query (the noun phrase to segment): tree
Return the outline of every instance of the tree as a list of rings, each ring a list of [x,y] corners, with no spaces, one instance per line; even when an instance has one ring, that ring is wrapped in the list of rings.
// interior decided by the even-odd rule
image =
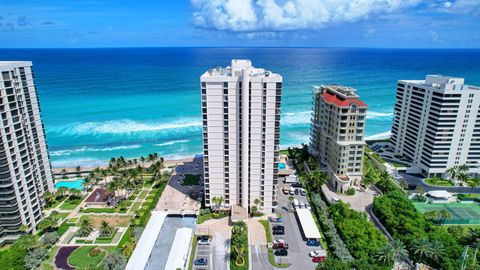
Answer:
[[[420,260],[423,261],[426,259],[431,258],[434,251],[432,250],[432,246],[428,240],[429,239],[423,238],[419,238],[421,239],[417,239],[413,240],[413,252],[416,257]]]
[[[288,209],[291,210],[291,206],[294,199],[295,198],[291,195],[288,197],[289,205]]]
[[[106,270],[122,270],[124,269],[126,265],[126,261],[125,257],[120,254],[116,252],[109,252],[104,258],[102,262],[103,265]]]
[[[408,252],[404,244],[401,240],[397,239],[394,239],[394,240],[390,242],[381,249],[379,253],[379,261],[385,265],[386,265],[390,266],[391,265],[402,257],[408,257]]]
[[[62,186],[63,187],[58,188],[58,192],[64,196],[66,196],[69,191],[70,190],[66,187]]]
[[[93,227],[88,218],[83,218],[80,222],[80,227],[78,231],[78,235],[82,237],[85,237],[89,235],[93,231]]]
[[[318,265],[317,269],[322,270],[350,270],[352,269],[350,265],[350,263],[337,259],[331,257],[327,257],[327,259],[323,262],[318,264]]]
[[[76,168],[75,168],[77,176],[80,176],[81,170],[82,169],[81,166],[76,166]]]
[[[446,219],[447,219],[451,218],[451,213],[444,209],[442,209],[438,211],[438,213],[441,223],[444,223]]]
[[[106,237],[111,235],[113,231],[113,229],[109,224],[108,222],[104,221],[101,222],[100,231],[100,236],[102,237]]]
[[[48,250],[42,247],[38,247],[31,249],[25,257],[24,260],[26,269],[33,269],[40,263],[42,258],[46,255],[47,251]]]
[[[436,222],[439,218],[440,216],[439,211],[435,210],[430,210],[426,212],[425,211],[424,216],[427,220],[434,221]]]
[[[41,238],[40,240],[42,244],[48,247],[50,247],[52,246],[58,241],[59,237],[59,236],[57,232],[48,232],[50,233],[45,233]]]
[[[136,242],[132,240],[130,241],[128,241],[122,248],[122,254],[126,257],[128,258],[129,257],[132,255],[135,248]]]
[[[446,172],[449,176],[450,180],[456,180],[457,174],[457,172],[458,166],[454,166],[449,168],[446,170]]]

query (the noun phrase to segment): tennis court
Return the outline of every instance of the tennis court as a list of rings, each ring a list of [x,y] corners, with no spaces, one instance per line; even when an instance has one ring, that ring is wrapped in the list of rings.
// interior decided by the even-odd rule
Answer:
[[[447,210],[451,214],[451,218],[445,220],[444,224],[480,224],[480,205],[476,203],[450,203],[440,204],[418,203],[414,203],[417,210],[422,213],[433,210],[439,211],[440,210]]]

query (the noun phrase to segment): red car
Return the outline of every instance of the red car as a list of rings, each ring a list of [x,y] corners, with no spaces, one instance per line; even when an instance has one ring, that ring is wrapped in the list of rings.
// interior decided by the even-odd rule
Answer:
[[[312,262],[317,263],[323,262],[327,259],[323,256],[317,256],[319,257],[314,257],[312,258]]]

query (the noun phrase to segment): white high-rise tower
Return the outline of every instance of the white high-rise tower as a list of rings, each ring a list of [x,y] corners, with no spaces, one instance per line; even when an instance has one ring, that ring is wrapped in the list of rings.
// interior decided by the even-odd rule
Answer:
[[[277,183],[280,130],[280,116],[282,77],[278,74],[266,70],[253,67],[249,60],[232,60],[231,67],[210,69],[201,76],[201,87],[203,128],[205,201],[207,206],[213,205],[213,198],[223,198],[225,206],[238,205],[246,209],[255,205],[255,199],[260,200],[260,210],[268,214],[277,204],[277,198],[276,189]]]
[[[34,229],[42,217],[42,206],[43,202],[42,195],[45,191],[53,191],[53,184],[49,159],[46,143],[44,128],[40,115],[40,110],[37,91],[34,81],[31,62],[0,62],[0,112],[1,116],[0,129],[0,244],[14,241],[20,234],[20,226],[25,225],[28,231]]]

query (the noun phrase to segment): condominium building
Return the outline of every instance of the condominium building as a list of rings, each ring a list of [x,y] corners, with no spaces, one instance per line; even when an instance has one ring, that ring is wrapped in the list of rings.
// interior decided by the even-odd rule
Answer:
[[[394,149],[394,154],[402,156],[412,163],[408,171],[414,173],[419,173],[429,177],[444,177],[447,169],[454,166],[465,164],[470,167],[470,173],[479,175],[480,168],[480,87],[465,85],[463,78],[459,78],[436,75],[428,75],[425,80],[399,80],[397,84],[396,104],[394,110],[394,122],[392,128],[391,142]]]
[[[205,200],[207,206],[213,206],[216,198],[222,198],[226,207],[237,205],[247,209],[258,205],[254,202],[260,200],[259,209],[265,213],[269,213],[277,204],[277,198],[276,189],[277,183],[280,128],[280,114],[282,79],[281,75],[262,69],[253,67],[249,60],[232,60],[231,66],[224,68],[215,68],[207,71],[201,77],[201,89],[203,128]]]
[[[362,178],[363,156],[365,142],[364,139],[364,133],[367,109],[367,105],[359,99],[355,89],[349,87],[333,85],[314,87],[313,101],[313,105],[310,152],[319,158],[333,185],[338,192],[344,192],[353,185],[358,185]]]
[[[0,128],[0,244],[13,241],[18,237],[20,226],[25,225],[28,231],[34,229],[43,216],[41,208],[43,203],[42,194],[46,191],[53,191],[53,186],[50,163],[46,145],[45,134],[40,114],[38,95],[34,81],[31,62],[0,62],[0,111],[1,115]]]

